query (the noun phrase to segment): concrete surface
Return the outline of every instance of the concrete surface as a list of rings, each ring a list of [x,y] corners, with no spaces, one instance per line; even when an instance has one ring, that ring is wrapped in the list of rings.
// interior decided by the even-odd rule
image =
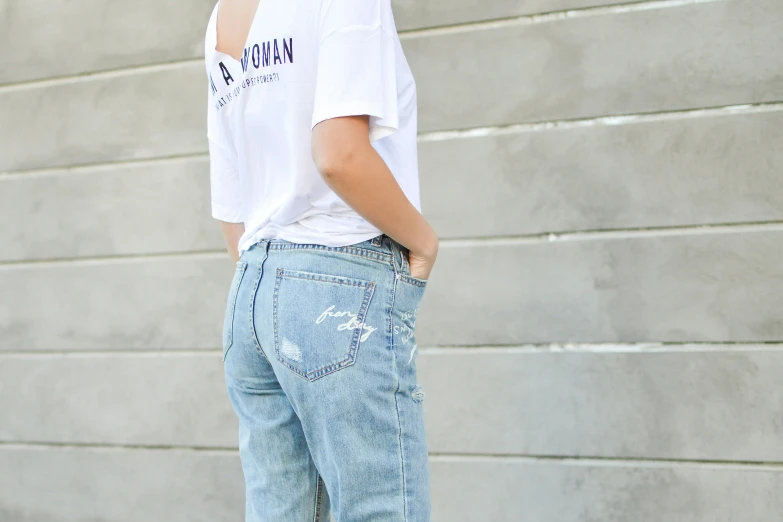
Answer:
[[[408,59],[416,75],[419,99],[422,207],[444,240],[419,318],[420,370],[430,442],[434,522],[779,522],[783,516],[782,359],[783,232],[780,129],[783,124],[783,34],[778,28],[783,6],[778,0],[500,0],[492,2],[395,0],[394,8]],[[219,346],[225,298],[233,269],[209,212],[205,130],[207,80],[200,60],[206,19],[214,3],[0,0],[0,343],[0,522],[213,522],[242,520],[244,491],[236,449],[236,421],[225,396]]]

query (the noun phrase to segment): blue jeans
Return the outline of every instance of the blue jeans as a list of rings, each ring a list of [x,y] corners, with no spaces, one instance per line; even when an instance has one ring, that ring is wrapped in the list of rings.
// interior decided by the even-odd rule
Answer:
[[[430,518],[428,454],[422,412],[423,388],[417,383],[415,322],[427,281],[411,277],[406,248],[384,234],[354,245],[338,247],[294,243],[278,239],[262,240],[243,252],[230,289],[223,332],[223,355],[228,395],[239,419],[239,450],[246,483],[246,522],[327,522],[330,505],[335,522],[427,522]]]

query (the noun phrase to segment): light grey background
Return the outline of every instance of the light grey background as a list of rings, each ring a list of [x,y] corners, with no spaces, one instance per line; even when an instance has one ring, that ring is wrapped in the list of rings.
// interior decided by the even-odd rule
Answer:
[[[442,238],[441,254],[423,302],[419,325],[420,361],[431,454],[434,522],[778,522],[783,519],[783,131],[783,3],[778,0],[492,0],[395,0],[395,17],[418,84],[422,207]],[[0,0],[0,522],[225,522],[242,520],[244,491],[236,450],[236,421],[225,394],[219,345],[225,298],[233,270],[210,212],[205,127],[207,84],[202,60],[204,28],[214,1]]]

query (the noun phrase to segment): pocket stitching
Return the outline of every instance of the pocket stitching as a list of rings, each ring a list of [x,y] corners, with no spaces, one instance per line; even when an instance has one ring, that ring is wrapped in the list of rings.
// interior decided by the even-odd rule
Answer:
[[[364,287],[374,285],[374,282],[327,274],[293,270],[281,268],[277,268],[277,278],[295,278],[342,285]]]
[[[407,273],[402,272],[398,275],[400,275],[400,279],[407,283],[415,285],[421,287],[426,287],[429,280],[421,279],[417,278]]]
[[[291,371],[311,382],[342,369],[352,366],[355,362],[360,344],[361,328],[354,328],[348,353],[343,359],[322,366],[313,370],[306,372],[294,366],[282,357],[280,353],[279,324],[278,310],[279,290],[282,281],[286,278],[302,279],[330,284],[338,284],[357,287],[365,289],[361,304],[357,316],[357,322],[363,325],[375,287],[375,282],[367,281],[338,276],[277,268],[275,286],[273,294],[273,322],[275,353],[277,359]]]
[[[233,325],[235,318],[236,306],[239,289],[247,267],[247,262],[243,261],[239,261],[236,268],[229,296],[228,307],[230,308],[227,310],[224,324],[226,340],[223,347],[223,361],[225,361],[228,352],[233,345]]]

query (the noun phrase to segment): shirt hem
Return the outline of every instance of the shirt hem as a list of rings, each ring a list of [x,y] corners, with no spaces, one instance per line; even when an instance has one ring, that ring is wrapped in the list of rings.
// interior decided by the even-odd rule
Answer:
[[[262,229],[246,239],[241,241],[238,247],[239,254],[249,249],[253,244],[257,243],[263,239],[277,239],[299,244],[312,244],[330,247],[338,247],[354,245],[373,238],[384,233],[378,229],[352,233],[347,233],[343,232],[332,234],[321,232],[310,235],[293,232],[284,229],[274,232]]]

